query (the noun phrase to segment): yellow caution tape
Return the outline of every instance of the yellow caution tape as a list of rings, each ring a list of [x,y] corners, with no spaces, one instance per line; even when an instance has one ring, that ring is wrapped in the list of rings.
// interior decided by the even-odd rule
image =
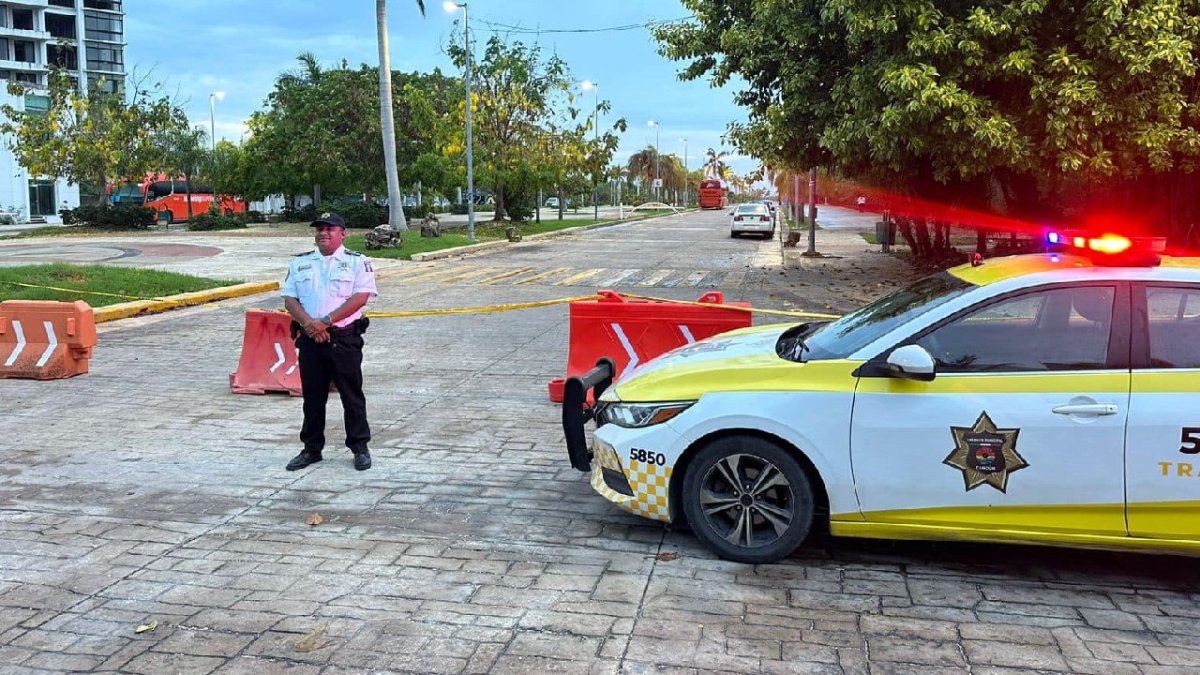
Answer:
[[[622,297],[650,301],[681,304],[719,309],[724,309],[754,313],[802,318],[831,319],[839,319],[839,315],[800,311],[774,310],[750,307],[744,307],[736,305],[665,299],[626,293],[619,293]]]
[[[2,281],[1,283],[20,287],[37,289],[50,290],[62,292],[120,298],[131,300],[141,300],[164,301],[164,298],[152,297],[145,297],[104,292],[88,291],[77,289],[38,285],[8,281]]]
[[[538,308],[591,300],[597,300],[606,296],[598,294],[541,301],[484,306],[443,309],[376,312],[368,312],[364,315],[371,318],[400,318],[447,315],[494,313]],[[774,310],[733,305],[668,299],[619,292],[620,297],[644,301],[679,304],[716,309],[722,309],[772,315],[801,318],[838,319],[838,315],[811,312]],[[1,283],[22,287],[119,298],[131,300],[146,300],[160,302],[171,302],[170,299],[127,295],[5,281]]]
[[[368,312],[364,315],[371,318],[397,318],[427,316],[502,312],[551,306],[589,300],[598,299],[598,295],[589,295],[542,301],[488,306],[429,310],[396,311],[384,312]]]
[[[365,316],[372,318],[399,318],[444,315],[453,315],[502,312],[544,307],[575,302],[602,299],[604,295],[592,295],[523,303],[446,309],[374,312],[366,312]],[[800,312],[763,309],[726,304],[707,303],[666,299],[623,293],[618,294],[625,298],[656,302],[682,304],[714,309],[724,309],[755,313],[801,318],[836,319],[838,315],[809,312]]]

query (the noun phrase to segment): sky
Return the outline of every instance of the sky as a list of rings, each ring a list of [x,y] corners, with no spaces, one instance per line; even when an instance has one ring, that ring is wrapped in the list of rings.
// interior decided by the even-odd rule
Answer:
[[[368,0],[144,0],[125,0],[126,71],[161,83],[165,91],[182,102],[193,124],[210,127],[210,93],[225,92],[211,107],[217,137],[239,142],[250,114],[261,108],[278,75],[297,66],[296,55],[310,50],[325,66],[378,64],[374,1]],[[605,29],[687,17],[689,13],[677,0],[470,0],[470,28],[479,53],[482,43],[497,30],[511,39],[542,46],[543,54],[555,53],[566,62],[575,81],[596,81],[600,98],[613,106],[600,122],[606,129],[621,116],[629,123],[613,162],[624,163],[632,153],[657,142],[661,153],[683,157],[686,137],[688,167],[698,168],[708,147],[731,152],[725,160],[737,174],[747,174],[759,166],[753,158],[738,156],[721,141],[728,122],[745,120],[745,112],[733,103],[734,88],[712,89],[707,81],[681,82],[676,75],[683,65],[658,55],[656,42],[646,28],[592,32],[509,33],[495,23],[537,31]],[[438,67],[446,74],[459,74],[444,51],[462,14],[445,12],[442,0],[425,0],[426,16],[422,19],[415,0],[389,0],[388,14],[391,63],[393,70],[429,72]],[[580,91],[586,106],[595,94]],[[657,136],[649,120],[659,121]]]

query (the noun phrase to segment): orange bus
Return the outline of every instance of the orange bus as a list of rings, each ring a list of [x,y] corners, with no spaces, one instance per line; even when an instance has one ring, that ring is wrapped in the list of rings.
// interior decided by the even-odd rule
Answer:
[[[189,190],[187,182],[180,178],[172,179],[162,174],[149,175],[139,184],[129,181],[109,187],[110,202],[114,205],[135,204],[154,209],[158,219],[170,222],[179,222],[188,219]],[[213,188],[193,183],[190,187],[190,198],[193,216],[211,210],[214,200]],[[220,211],[226,215],[245,212],[247,208],[246,202],[240,197],[220,195]]]
[[[726,205],[726,191],[724,181],[717,179],[707,179],[700,182],[699,191],[699,207],[706,209],[723,209]]]

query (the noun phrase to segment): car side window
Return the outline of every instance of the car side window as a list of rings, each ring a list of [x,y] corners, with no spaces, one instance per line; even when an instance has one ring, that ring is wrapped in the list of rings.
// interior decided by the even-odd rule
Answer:
[[[1149,325],[1150,362],[1151,368],[1200,368],[1200,289],[1161,287],[1148,287],[1147,292],[1147,317]]]
[[[1087,286],[1048,289],[1006,298],[970,312],[932,331],[916,341],[935,358],[938,373],[971,372],[1008,372],[1090,370],[1106,368],[1115,294],[1114,286]]]

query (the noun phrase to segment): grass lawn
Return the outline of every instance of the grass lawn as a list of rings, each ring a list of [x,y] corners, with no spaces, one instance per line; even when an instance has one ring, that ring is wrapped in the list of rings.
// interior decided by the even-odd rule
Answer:
[[[0,267],[0,301],[9,299],[64,301],[84,300],[93,307],[115,304],[139,298],[159,298],[176,294],[233,285],[242,282],[234,280],[217,280],[161,271],[104,265],[76,265],[65,263],[10,267]],[[73,289],[68,292],[18,286],[14,283]],[[114,297],[106,295],[93,295],[84,291],[136,297]]]

